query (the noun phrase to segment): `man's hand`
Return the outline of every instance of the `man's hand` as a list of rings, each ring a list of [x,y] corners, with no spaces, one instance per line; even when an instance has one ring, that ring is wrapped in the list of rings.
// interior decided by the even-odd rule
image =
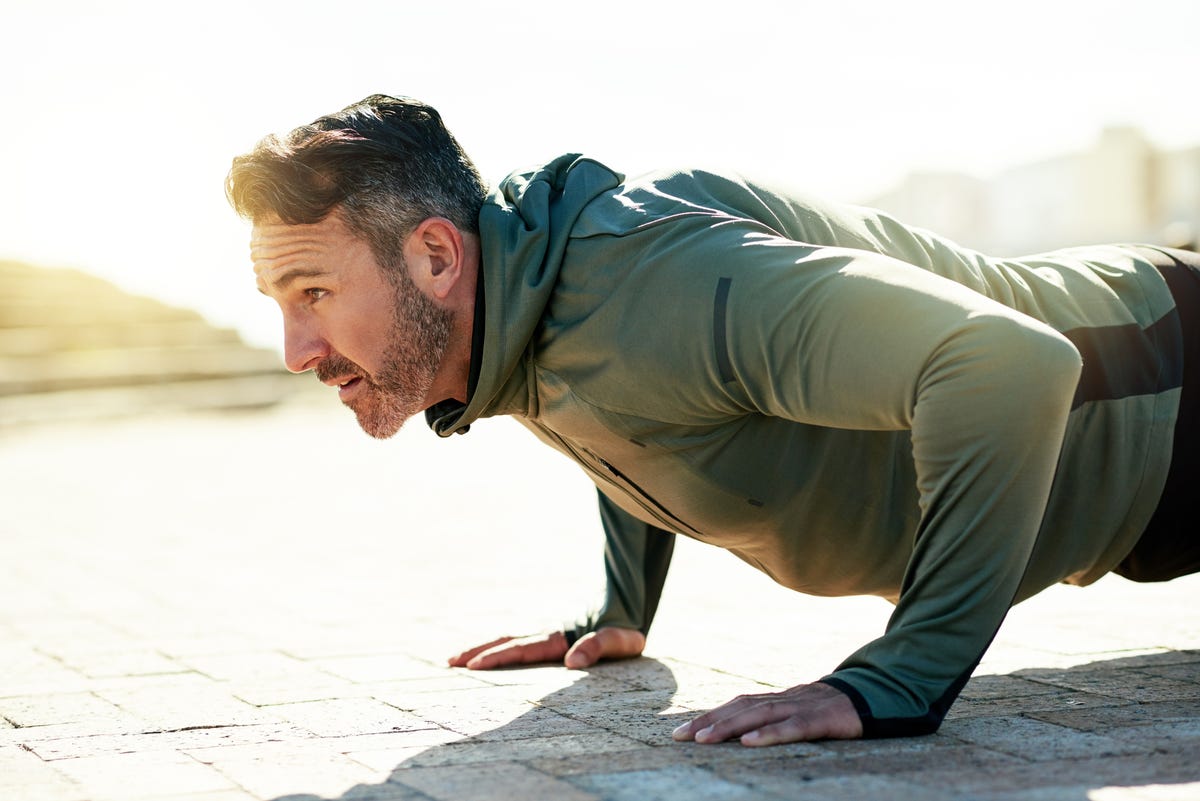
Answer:
[[[641,654],[645,646],[645,636],[638,630],[610,627],[605,627],[585,635],[569,648],[564,634],[560,632],[522,637],[504,637],[467,650],[449,659],[448,664],[453,667],[464,667],[475,670],[484,670],[514,665],[562,661],[567,668],[576,669],[586,668],[601,660],[633,657]]]
[[[861,721],[850,699],[844,694],[830,685],[816,683],[796,686],[783,692],[741,696],[677,728],[673,734],[674,739],[681,741],[693,740],[698,743],[718,743],[737,736],[745,746],[763,746],[817,739],[851,739],[863,736]]]

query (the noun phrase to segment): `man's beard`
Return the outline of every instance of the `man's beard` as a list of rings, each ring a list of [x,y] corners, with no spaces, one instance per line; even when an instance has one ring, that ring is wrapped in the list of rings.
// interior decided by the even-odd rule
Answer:
[[[396,434],[407,420],[424,409],[438,369],[446,352],[452,327],[453,313],[441,308],[419,291],[401,264],[396,289],[392,329],[382,357],[382,365],[374,376],[336,352],[324,358],[315,370],[319,380],[348,375],[361,376],[363,386],[355,398],[346,404],[354,411],[361,428],[372,437],[384,440]]]

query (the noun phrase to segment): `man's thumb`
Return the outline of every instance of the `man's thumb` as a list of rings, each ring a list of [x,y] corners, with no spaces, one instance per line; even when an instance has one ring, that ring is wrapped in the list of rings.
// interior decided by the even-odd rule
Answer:
[[[564,665],[570,669],[581,669],[589,667],[599,661],[603,654],[603,645],[601,639],[597,636],[597,632],[590,632],[579,639],[568,651],[564,657]]]

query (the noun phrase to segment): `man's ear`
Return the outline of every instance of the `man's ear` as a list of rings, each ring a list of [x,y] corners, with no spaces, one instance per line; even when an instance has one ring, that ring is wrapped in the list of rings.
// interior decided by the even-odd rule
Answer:
[[[463,275],[467,253],[462,233],[450,220],[439,217],[432,217],[424,220],[415,228],[403,245],[404,254],[413,282],[424,292],[436,299],[445,300],[451,293]]]

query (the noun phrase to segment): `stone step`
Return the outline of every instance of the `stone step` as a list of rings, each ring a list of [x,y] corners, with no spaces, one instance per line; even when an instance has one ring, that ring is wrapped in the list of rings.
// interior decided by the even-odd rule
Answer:
[[[23,356],[0,356],[0,395],[6,395],[119,385],[138,385],[221,377],[280,373],[282,368],[279,356],[271,351],[216,345],[156,347],[71,351]]]
[[[170,307],[152,300],[131,296],[103,298],[96,297],[76,298],[63,294],[55,297],[23,298],[6,299],[0,306],[0,329],[32,327],[62,327],[103,324],[125,324],[142,322],[204,321],[197,312]]]
[[[238,345],[241,341],[235,330],[215,327],[198,318],[152,322],[96,323],[65,326],[48,325],[0,328],[0,354],[12,356],[32,356],[58,352],[95,349],[140,348],[155,346],[182,346],[204,344]]]
[[[329,403],[329,398],[317,391],[325,389],[308,377],[285,373],[279,373],[129,386],[111,386],[76,390],[0,396],[0,432],[37,424],[86,421],[201,410],[230,411],[255,410],[276,406],[282,401],[289,403]]]
[[[199,319],[199,315],[191,310],[172,307],[157,300],[128,293],[104,280],[77,270],[54,268],[43,268],[12,262],[0,262],[0,283],[4,288],[4,297],[0,301],[0,327],[23,323],[9,322],[39,312],[47,316],[44,321],[52,324],[71,323],[75,318],[61,316],[55,311],[72,312],[92,309],[93,313],[104,311],[180,319]]]
[[[88,418],[118,414],[141,414],[156,408],[241,408],[268,405],[287,399],[312,383],[287,374],[277,352],[245,346],[234,331],[211,326],[194,310],[173,307],[156,300],[130,294],[102,279],[76,270],[41,268],[9,261],[0,261],[0,396],[0,427],[19,425],[21,421]]]

